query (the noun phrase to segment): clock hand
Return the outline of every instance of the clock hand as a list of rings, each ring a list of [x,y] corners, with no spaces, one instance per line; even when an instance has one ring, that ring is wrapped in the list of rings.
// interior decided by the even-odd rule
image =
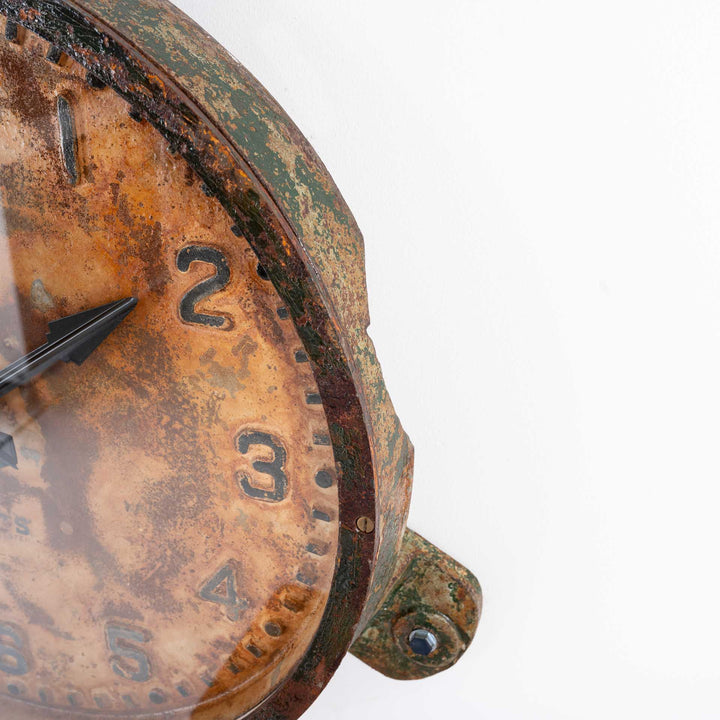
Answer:
[[[81,365],[89,356],[122,321],[137,304],[137,299],[131,297],[48,323],[49,330],[46,343],[8,366],[0,374],[0,397],[28,382],[60,360]]]
[[[17,454],[12,436],[0,432],[0,469],[9,466],[17,469]]]

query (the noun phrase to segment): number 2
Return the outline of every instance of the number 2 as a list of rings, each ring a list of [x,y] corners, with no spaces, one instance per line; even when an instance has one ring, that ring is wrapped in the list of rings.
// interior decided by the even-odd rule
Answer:
[[[232,329],[232,323],[230,319],[222,315],[198,313],[195,308],[197,303],[221,291],[228,283],[230,279],[230,269],[226,258],[219,250],[202,246],[192,245],[182,249],[178,255],[176,261],[178,269],[182,272],[187,272],[193,262],[200,262],[213,265],[216,271],[213,276],[201,282],[187,292],[180,301],[180,316],[187,323],[202,325],[227,330]]]

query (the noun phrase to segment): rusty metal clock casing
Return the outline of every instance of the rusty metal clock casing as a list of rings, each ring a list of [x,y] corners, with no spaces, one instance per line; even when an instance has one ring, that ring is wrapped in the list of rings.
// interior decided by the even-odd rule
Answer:
[[[369,337],[362,237],[336,186],[304,137],[258,82],[193,22],[164,0],[0,0],[7,45],[0,55],[6,104],[32,117],[32,93],[57,124],[35,124],[57,150],[34,187],[48,215],[23,232],[16,222],[7,235],[16,243],[14,277],[23,287],[22,333],[30,346],[42,342],[46,319],[108,301],[108,277],[123,294],[140,291],[147,298],[101,350],[115,373],[137,374],[137,361],[157,368],[160,349],[166,360],[161,380],[149,383],[145,430],[177,377],[195,378],[198,397],[208,397],[213,382],[233,387],[225,415],[231,442],[214,446],[209,436],[205,460],[184,468],[186,483],[166,484],[157,506],[196,502],[200,476],[213,463],[232,468],[245,496],[268,503],[253,511],[266,522],[256,542],[268,541],[273,528],[295,528],[298,539],[277,551],[301,582],[280,585],[262,612],[284,612],[282,621],[260,614],[259,640],[245,638],[207,678],[207,691],[190,714],[198,718],[297,718],[325,685],[354,640],[353,652],[390,676],[423,677],[455,663],[473,636],[480,612],[480,589],[472,575],[406,528],[412,471],[412,447],[392,408]],[[72,293],[77,276],[38,251],[37,227],[51,219],[86,259],[87,292]],[[199,585],[201,599],[236,596],[239,577],[225,559],[209,566]],[[276,674],[259,675],[254,689],[241,690],[235,669],[249,656],[276,658]],[[65,711],[111,717],[141,717],[126,698],[123,710],[105,708],[89,690],[76,696],[95,707]],[[136,629],[106,623],[102,650],[137,646]],[[187,711],[148,679],[142,689],[154,712]],[[279,490],[299,476],[306,478],[286,516],[272,516]],[[239,384],[244,380],[272,412],[245,409]],[[27,717],[52,717],[38,696],[19,697]],[[313,583],[294,565],[297,542],[312,558]],[[104,381],[101,371],[76,374],[100,400]],[[101,220],[92,233],[77,224],[79,202]],[[35,284],[31,257],[56,271],[48,283]],[[108,434],[99,441],[105,449],[120,415],[97,414]],[[145,531],[162,539],[163,523],[177,509],[158,514]],[[5,641],[11,648],[23,643],[22,628],[11,622]],[[40,401],[54,402],[52,377],[37,386]],[[108,468],[126,461],[125,473],[132,474],[132,462],[107,452]],[[165,526],[168,555],[183,543]],[[293,634],[292,616],[302,605],[306,623]],[[62,176],[63,189],[46,193],[52,172]],[[12,173],[0,178],[4,199],[11,196]],[[250,347],[261,345],[262,362],[251,368]],[[252,474],[257,464],[278,468],[280,475]],[[233,342],[217,341],[211,331],[234,333]],[[96,237],[100,229],[108,234],[106,253]],[[186,670],[198,674],[198,658],[190,658]],[[32,148],[26,147],[21,157],[32,168]],[[33,190],[32,184],[14,191],[16,199]],[[187,569],[163,567],[174,579]],[[159,340],[142,343],[149,328]],[[66,442],[78,442],[69,423]],[[416,633],[425,628],[437,646]],[[317,518],[328,527],[314,535]],[[0,334],[11,334],[9,317]],[[71,385],[60,377],[56,389]],[[18,73],[29,81],[17,87]],[[154,452],[169,457],[167,446]]]

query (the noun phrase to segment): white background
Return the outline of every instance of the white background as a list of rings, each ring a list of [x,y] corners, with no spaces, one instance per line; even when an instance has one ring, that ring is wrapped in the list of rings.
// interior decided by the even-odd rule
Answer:
[[[395,405],[418,451],[411,525],[473,569],[483,584],[487,604],[475,643],[455,669],[416,684],[389,681],[350,657],[306,717],[351,720],[374,718],[530,720],[720,719],[719,453],[720,421],[720,5],[713,0],[498,1],[175,0],[255,74],[295,120],[324,160],[362,227],[366,242],[373,335]]]

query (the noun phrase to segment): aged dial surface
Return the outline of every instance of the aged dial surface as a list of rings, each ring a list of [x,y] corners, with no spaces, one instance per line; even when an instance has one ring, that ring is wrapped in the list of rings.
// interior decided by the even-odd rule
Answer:
[[[234,713],[249,711],[291,673],[318,628],[332,581],[337,545],[337,477],[326,418],[311,369],[288,312],[244,238],[234,233],[225,211],[151,125],[132,118],[128,104],[47,43],[3,19],[0,47],[0,371],[47,344],[53,328],[70,328],[66,320],[128,298],[137,300],[78,364],[61,359],[0,396],[0,718],[167,715],[188,718],[208,703],[231,703]]]

